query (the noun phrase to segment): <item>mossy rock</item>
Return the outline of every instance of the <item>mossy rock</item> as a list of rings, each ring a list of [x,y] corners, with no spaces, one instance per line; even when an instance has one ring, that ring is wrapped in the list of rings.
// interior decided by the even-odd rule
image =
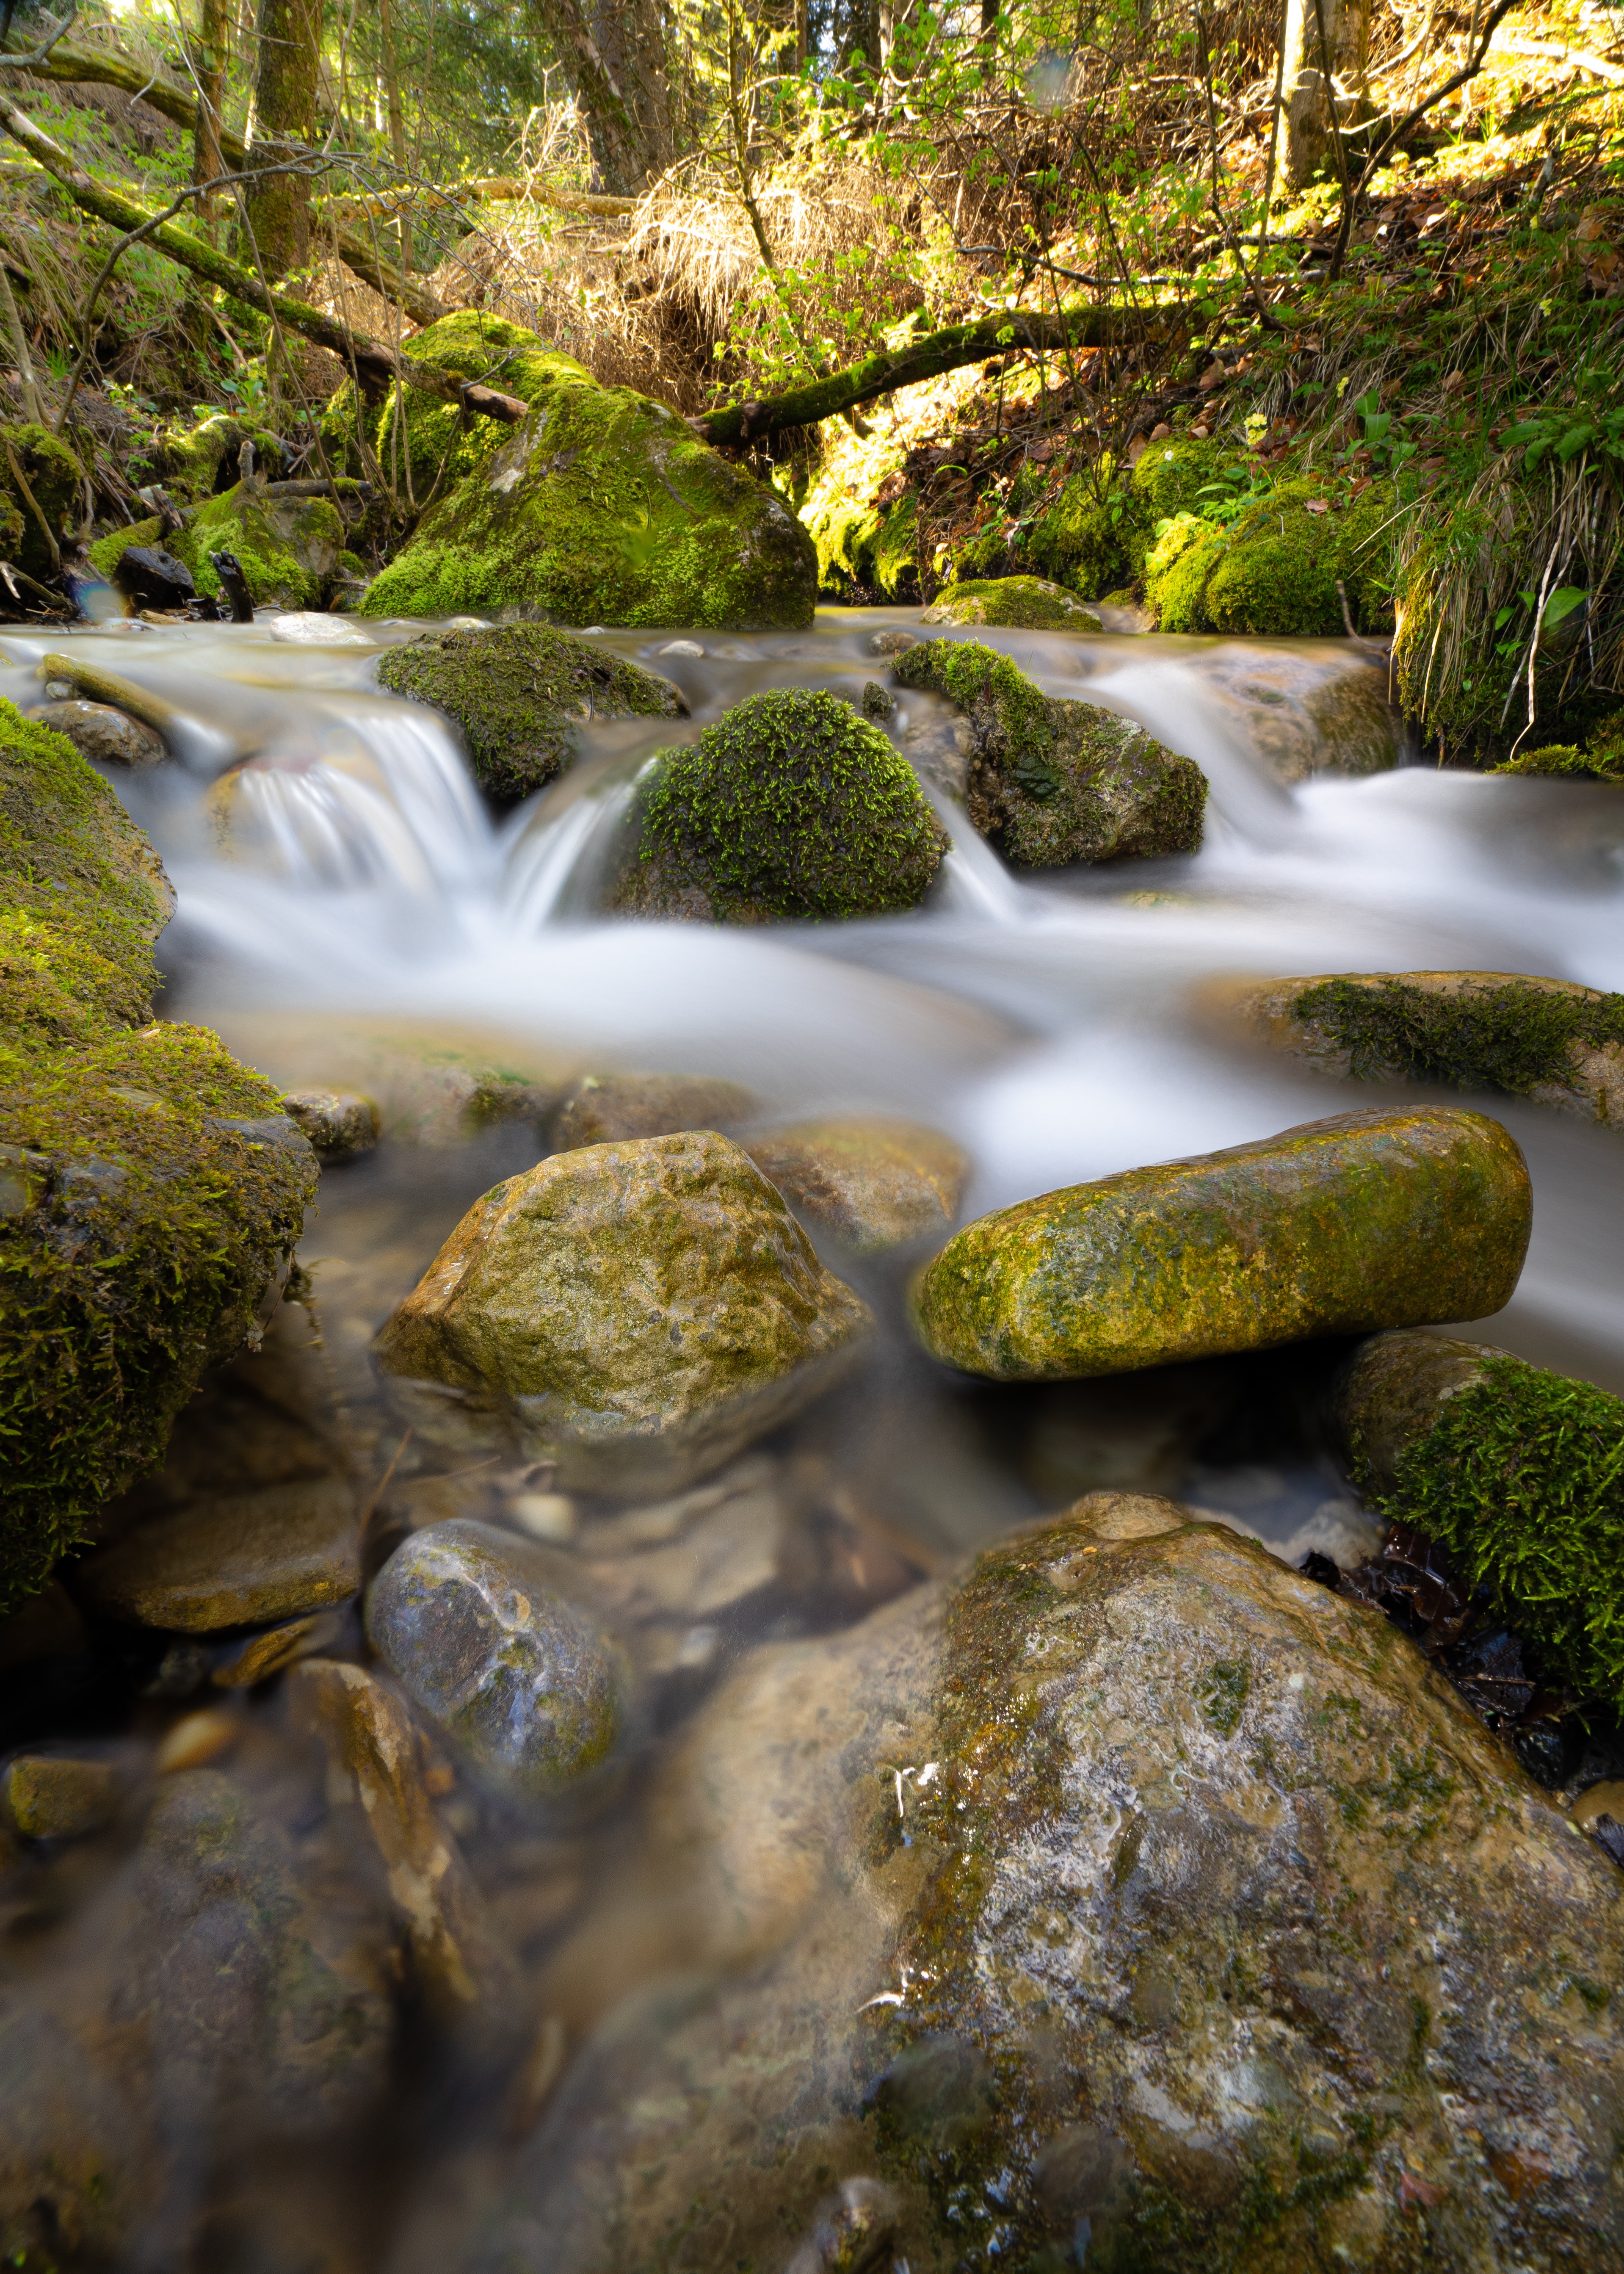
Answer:
[[[1037,574],[1067,586],[1085,599],[1101,599],[1123,585],[1143,557],[1145,535],[1149,524],[1145,506],[1134,494],[1101,481],[1097,474],[1074,477],[1066,483],[1056,502],[1034,524],[1026,535],[1023,558]],[[1100,470],[1109,476],[1109,461]]]
[[[1161,522],[1197,508],[1199,493],[1214,480],[1226,455],[1222,444],[1182,434],[1147,445],[1132,469],[1129,486],[1140,527],[1153,531]]]
[[[569,358],[508,326],[493,382],[530,401],[530,414],[515,431],[483,419],[463,423],[457,410],[406,389],[405,433],[417,495],[429,502],[410,541],[369,588],[359,606],[364,614],[422,616],[470,611],[530,610],[565,623],[767,629],[809,625],[816,599],[816,563],[812,540],[775,493],[699,441],[674,411],[628,389],[602,388]],[[414,350],[462,369],[476,352],[492,365],[491,320],[466,314],[430,328],[413,341]],[[386,472],[400,447],[387,436]]]
[[[73,451],[49,429],[30,421],[0,426],[0,546],[16,567],[38,580],[55,576],[56,564],[39,518],[42,516],[57,544],[71,543],[83,512],[84,470]],[[16,479],[12,459],[39,510],[36,514]]]
[[[222,588],[209,554],[229,551],[239,561],[255,605],[301,609],[320,608],[339,571],[347,532],[337,507],[327,498],[270,499],[257,480],[247,486],[240,484],[206,500],[185,527],[162,538],[159,516],[114,532],[89,547],[89,559],[99,573],[109,579],[126,549],[162,543],[191,570],[199,594],[218,599]]]
[[[174,904],[157,858],[107,786],[66,740],[0,703],[0,867],[7,884],[0,931],[0,1612],[38,1588],[97,1507],[161,1457],[173,1418],[209,1364],[241,1345],[276,1261],[296,1244],[317,1174],[308,1147],[279,1111],[276,1091],[233,1060],[214,1035],[192,1027],[149,1024],[157,978],[151,949]]]
[[[1519,1148],[1500,1124],[1475,1113],[1428,1107],[1355,1113],[1304,1125],[1262,1141],[1135,1171],[1044,1195],[977,1220],[955,1237],[922,1274],[914,1293],[915,1323],[932,1354],[970,1373],[1009,1380],[1086,1378],[1320,1337],[1489,1315],[1510,1299],[1522,1265],[1531,1224],[1530,1181]]]
[[[1196,850],[1200,842],[1207,783],[1194,762],[1169,751],[1134,724],[1094,704],[1045,697],[1011,662],[979,643],[939,640],[920,643],[896,660],[898,680],[942,695],[963,710],[971,749],[966,798],[974,825],[1011,860],[1022,866],[1045,868],[1086,861],[1174,855]]]
[[[838,601],[872,594],[894,602],[917,599],[917,492],[902,485],[906,450],[889,427],[861,436],[838,422],[830,422],[818,465],[793,501],[816,550],[819,590]]]
[[[180,506],[194,505],[237,484],[241,448],[245,441],[254,447],[256,473],[261,479],[277,478],[283,463],[283,448],[280,438],[229,412],[217,411],[193,424],[173,418],[158,430],[147,456],[151,478],[162,483]]]
[[[688,749],[663,752],[651,763],[639,794],[637,859],[621,883],[618,904],[630,912],[702,915],[729,921],[853,917],[905,910],[919,905],[935,877],[948,841],[911,768],[883,732],[831,694],[791,689],[760,693],[731,708]]]
[[[583,722],[597,718],[686,716],[687,705],[671,683],[564,632],[531,624],[431,633],[388,651],[379,665],[379,681],[392,692],[438,707],[462,730],[479,785],[498,800],[513,801],[531,794],[566,768],[574,755],[572,735]]]
[[[1066,629],[1095,633],[1103,629],[1099,617],[1059,585],[1036,576],[1017,576],[996,579],[953,584],[921,616],[922,625],[982,625],[1028,629]]]
[[[1522,752],[1491,769],[1496,774],[1567,777],[1624,785],[1624,712],[1604,718],[1589,734],[1583,748],[1572,745],[1549,745]]]
[[[1344,629],[1337,583],[1343,582],[1355,625],[1368,632],[1392,621],[1383,581],[1387,554],[1385,533],[1394,507],[1390,484],[1378,483],[1345,505],[1314,480],[1282,481],[1226,528],[1180,513],[1159,537],[1145,563],[1147,596],[1164,632],[1201,632],[1278,636],[1338,636]]]
[[[1553,1677],[1624,1711],[1624,1399],[1486,1345],[1415,1333],[1375,1336],[1355,1353],[1339,1385],[1335,1411],[1357,1480],[1382,1517],[1420,1532],[1455,1560],[1470,1593],[1484,1590],[1492,1613],[1537,1647]]]

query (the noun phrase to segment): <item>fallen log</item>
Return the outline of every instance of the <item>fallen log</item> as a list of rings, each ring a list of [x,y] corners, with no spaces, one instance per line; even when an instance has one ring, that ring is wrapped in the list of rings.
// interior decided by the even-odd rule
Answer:
[[[580,192],[547,185],[523,176],[476,178],[444,186],[417,187],[408,184],[373,193],[346,193],[334,200],[335,205],[378,217],[391,217],[408,204],[454,206],[472,202],[542,202],[565,211],[601,218],[621,218],[635,211],[639,200],[628,196]]]
[[[878,350],[847,369],[776,395],[691,418],[688,423],[699,438],[717,447],[760,440],[780,431],[818,423],[894,390],[982,359],[1011,352],[1061,353],[1068,350],[1144,343],[1170,336],[1177,320],[1172,313],[1095,305],[1049,314],[1028,311],[1000,311],[970,323],[921,335],[898,349]]]
[[[269,290],[256,275],[169,222],[159,222],[133,201],[97,181],[77,164],[72,156],[8,100],[0,96],[0,126],[64,187],[79,208],[123,233],[141,230],[148,241],[169,258],[264,314],[328,350],[353,368],[363,387],[380,395],[395,380],[480,415],[514,425],[529,414],[527,403],[397,351],[288,294]]]

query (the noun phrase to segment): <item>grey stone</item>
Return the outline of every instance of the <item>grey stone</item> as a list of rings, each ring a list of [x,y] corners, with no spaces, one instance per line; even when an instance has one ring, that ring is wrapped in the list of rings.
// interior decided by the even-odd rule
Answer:
[[[163,761],[169,753],[162,738],[151,728],[113,706],[80,699],[51,702],[34,714],[34,721],[64,734],[90,763],[143,770]]]

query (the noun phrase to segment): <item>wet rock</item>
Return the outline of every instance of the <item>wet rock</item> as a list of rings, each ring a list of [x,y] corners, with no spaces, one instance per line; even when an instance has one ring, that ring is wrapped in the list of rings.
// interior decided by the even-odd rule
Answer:
[[[361,606],[367,615],[425,615],[528,605],[565,623],[767,629],[811,624],[816,588],[816,553],[806,531],[772,489],[698,441],[675,411],[628,389],[599,387],[582,365],[519,328],[473,311],[444,319],[417,335],[416,352],[475,377],[493,372],[532,407],[517,429],[465,420],[456,407],[406,390],[402,421],[393,400],[380,415],[374,448],[387,466],[408,448],[419,497],[441,485],[409,543],[369,588]]]
[[[1063,586],[1035,576],[1018,576],[958,583],[949,586],[919,618],[922,626],[988,625],[1031,629],[1062,629],[1096,633],[1103,629],[1099,615]]]
[[[659,753],[641,781],[635,853],[620,880],[613,904],[626,913],[741,922],[850,917],[898,911],[919,905],[934,880],[948,841],[912,770],[883,731],[831,694],[791,689],[757,694],[730,708],[692,747]]]
[[[555,1460],[562,1486],[677,1487],[713,1469],[810,1401],[847,1361],[870,1323],[866,1306],[821,1266],[778,1193],[727,1138],[704,1131],[598,1146],[554,1156],[493,1188],[466,1215],[421,1281],[379,1333],[378,1362],[397,1384],[505,1409],[531,1458]],[[432,1412],[406,1387],[402,1404],[432,1427]]]
[[[688,706],[673,685],[598,646],[543,625],[514,624],[471,630],[431,632],[387,651],[379,666],[379,682],[392,691],[434,706],[451,719],[465,738],[476,779],[492,796],[508,802],[529,795],[568,767],[575,755],[575,734],[581,725],[598,719],[686,717]]]
[[[209,1679],[214,1686],[228,1689],[251,1688],[302,1659],[336,1645],[342,1636],[343,1615],[335,1609],[308,1613],[222,1647],[210,1669]]]
[[[373,644],[357,626],[346,623],[342,618],[323,611],[289,610],[274,618],[269,626],[271,640],[278,643],[325,647],[366,647]]]
[[[978,1220],[956,1236],[921,1276],[914,1292],[914,1317],[928,1348],[951,1364],[998,1379],[1040,1379],[1108,1374],[1324,1336],[1485,1315],[1502,1307],[1515,1289],[1529,1240],[1532,1198],[1522,1152],[1500,1125],[1476,1113],[1428,1108],[1358,1112],[1302,1125],[1266,1141],[1125,1173],[1041,1196]]]
[[[1154,2266],[1159,2274],[1408,2264],[1417,2249],[1440,2268],[1603,2266],[1620,2255],[1613,2119],[1624,2083],[1624,2021],[1608,1988],[1624,1959],[1624,1885],[1391,1624],[1164,1501],[1104,1495],[987,1556],[959,1585],[924,1588],[843,1636],[762,1650],[726,1683],[689,1727],[656,1802],[650,1873],[672,1892],[667,1930],[686,1976],[629,1992],[560,2087],[541,2128],[482,2201],[466,2256],[479,2270],[545,2261],[553,2274],[650,2262],[679,2230],[694,2265],[779,2264],[866,2188],[892,2256],[936,2274],[964,2264]],[[587,1922],[554,1963],[560,1984],[598,1947],[624,1949],[624,1917]]]
[[[917,635],[901,627],[891,627],[872,634],[868,643],[868,652],[876,657],[897,656],[918,644]]]
[[[911,649],[894,666],[898,681],[946,697],[964,713],[959,734],[967,760],[966,800],[974,826],[1011,861],[1025,867],[1051,867],[1076,862],[1168,855],[1194,851],[1200,844],[1207,787],[1205,777],[1192,761],[1166,749],[1131,722],[1094,704],[1046,697],[1011,662],[977,643],[935,640]]]
[[[111,582],[132,609],[164,611],[185,607],[196,592],[191,568],[159,544],[126,546],[111,568]]]
[[[162,763],[168,755],[164,742],[154,730],[110,705],[78,699],[49,702],[33,715],[35,722],[64,734],[90,764],[142,769]]]
[[[169,1728],[154,1751],[153,1766],[155,1775],[166,1777],[201,1769],[229,1752],[241,1739],[244,1726],[239,1715],[217,1708],[206,1708],[184,1715]]]
[[[361,1580],[354,1495],[342,1478],[327,1477],[269,1487],[257,1492],[193,1503],[138,1525],[116,1544],[88,1557],[79,1568],[74,1584],[85,1601],[107,1616],[179,1632],[207,1632],[292,1616],[342,1601],[356,1593]]]
[[[758,1110],[759,1101],[742,1086],[703,1076],[632,1073],[584,1077],[564,1100],[553,1126],[554,1148],[562,1152],[606,1141],[675,1133],[692,1129],[727,1129],[748,1119]]]
[[[493,1527],[459,1519],[417,1534],[396,1549],[368,1590],[367,1638],[420,1709],[457,1743],[482,1776],[525,1796],[538,1796],[560,1789],[601,1763],[614,1745],[622,1721],[621,1677],[610,1647],[590,1622],[546,1584],[554,1566],[545,1550]]]
[[[4,1796],[11,1823],[17,1831],[32,1839],[77,1837],[102,1829],[112,1818],[117,1799],[114,1771],[110,1762],[46,1755],[25,1755],[13,1759],[4,1779]]]
[[[971,1163],[959,1148],[938,1132],[904,1121],[854,1117],[792,1125],[747,1136],[743,1141],[751,1158],[797,1210],[857,1250],[880,1250],[947,1229],[955,1216]]]
[[[1579,1118],[1624,1128],[1624,998],[1567,981],[1515,974],[1470,971],[1362,973],[1207,983],[1195,998],[1200,1013],[1333,1077],[1407,1078],[1521,1094]]]
[[[374,1148],[380,1130],[378,1106],[369,1098],[350,1093],[308,1089],[287,1093],[282,1100],[286,1111],[304,1134],[323,1165],[336,1165],[353,1159]]]
[[[869,681],[862,687],[860,707],[865,716],[878,722],[892,717],[896,708],[895,699],[891,691],[875,681]]]
[[[1200,677],[1243,747],[1249,743],[1286,787],[1322,775],[1359,778],[1399,765],[1403,753],[1403,716],[1389,697],[1387,671],[1356,654],[1329,651],[1322,644],[1304,651],[1282,644],[1268,648],[1238,647],[1226,644],[1190,658],[1188,666]]]
[[[680,1525],[679,1538],[605,1556],[611,1536],[624,1538],[625,1518],[594,1527],[580,1542],[582,1572],[596,1600],[617,1620],[634,1625],[676,1623],[679,1629],[711,1617],[779,1581],[793,1545],[789,1508],[769,1481],[724,1496],[713,1506],[695,1510]],[[640,1662],[649,1664],[649,1653],[639,1651]]]

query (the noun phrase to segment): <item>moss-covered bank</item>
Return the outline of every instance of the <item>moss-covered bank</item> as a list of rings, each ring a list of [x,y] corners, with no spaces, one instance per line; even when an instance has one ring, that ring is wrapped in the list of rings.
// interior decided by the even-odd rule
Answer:
[[[161,1457],[172,1419],[207,1364],[241,1344],[277,1261],[296,1242],[316,1178],[308,1146],[279,1111],[277,1095],[203,1029],[150,1023],[157,978],[151,949],[174,904],[157,858],[99,776],[63,738],[0,704],[0,869],[6,884],[0,937],[0,1610],[34,1590],[99,1503]]]
[[[345,524],[335,505],[327,498],[272,499],[257,480],[207,498],[186,526],[163,537],[158,516],[113,533],[90,547],[91,563],[109,578],[124,552],[133,546],[162,545],[189,568],[199,593],[217,599],[222,588],[209,555],[226,551],[237,557],[255,604],[303,609],[322,606],[339,568],[346,538]]]

